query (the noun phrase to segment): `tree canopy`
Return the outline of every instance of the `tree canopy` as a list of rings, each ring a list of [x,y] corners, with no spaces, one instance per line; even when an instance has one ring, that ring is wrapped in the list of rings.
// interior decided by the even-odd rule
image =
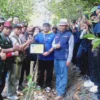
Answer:
[[[33,13],[33,0],[0,0],[0,15],[5,17],[5,18],[17,16],[21,19],[28,20],[29,16],[29,15]]]
[[[57,23],[57,20],[61,19],[59,18],[64,18],[71,19],[69,20],[75,19],[80,16],[82,16],[84,11],[90,11],[92,7],[97,6],[95,5],[99,5],[100,0],[50,0],[46,2],[46,5],[45,5],[48,10],[52,12],[51,13],[55,16],[57,16],[53,18],[55,23],[56,21]]]

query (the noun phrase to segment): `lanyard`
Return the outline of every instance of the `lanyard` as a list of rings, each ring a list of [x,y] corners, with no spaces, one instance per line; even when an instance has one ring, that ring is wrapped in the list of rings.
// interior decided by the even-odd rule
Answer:
[[[46,33],[45,35],[43,32],[44,43],[46,43],[48,37]]]

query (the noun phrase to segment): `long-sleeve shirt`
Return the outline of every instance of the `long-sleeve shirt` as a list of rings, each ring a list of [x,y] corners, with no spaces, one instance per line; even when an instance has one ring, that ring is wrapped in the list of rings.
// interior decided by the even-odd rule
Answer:
[[[74,39],[73,35],[71,35],[69,41],[69,50],[67,62],[71,62],[73,55],[74,43]]]

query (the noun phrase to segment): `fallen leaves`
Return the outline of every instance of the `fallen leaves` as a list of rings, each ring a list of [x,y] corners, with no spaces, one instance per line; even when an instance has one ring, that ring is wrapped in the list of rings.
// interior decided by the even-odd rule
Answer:
[[[80,100],[78,94],[79,93],[81,88],[81,84],[78,84],[77,87],[74,97],[75,100]]]

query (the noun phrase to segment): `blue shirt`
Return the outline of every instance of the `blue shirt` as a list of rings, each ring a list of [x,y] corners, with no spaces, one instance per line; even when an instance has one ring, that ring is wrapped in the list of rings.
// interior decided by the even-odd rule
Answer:
[[[42,32],[38,34],[35,38],[35,42],[38,43],[44,44],[45,47],[44,52],[48,52],[52,47],[52,43],[55,37],[55,34],[51,33],[49,34],[45,34]],[[42,60],[54,60],[54,52],[51,53],[51,54],[45,57],[46,56],[40,55],[39,54],[39,59]]]

